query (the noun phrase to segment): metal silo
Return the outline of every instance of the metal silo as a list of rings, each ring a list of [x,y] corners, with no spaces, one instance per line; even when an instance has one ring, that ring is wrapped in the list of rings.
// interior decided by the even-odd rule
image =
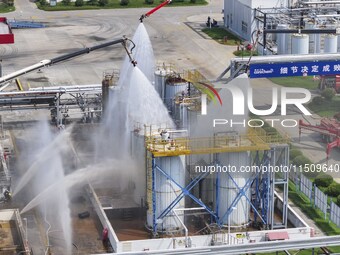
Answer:
[[[326,34],[324,40],[324,53],[336,53],[337,51],[337,36],[333,34]]]
[[[173,157],[163,157],[155,158],[155,162],[156,168],[160,167],[161,171],[155,168],[155,201],[156,199],[155,213],[156,219],[162,214],[182,191],[175,183],[175,182],[183,187],[185,186],[185,156],[175,156]],[[171,212],[166,217],[158,221],[157,228],[158,231],[163,231],[168,232],[177,231],[182,228],[181,223],[175,218]],[[149,209],[147,213],[147,222],[148,226],[153,226],[153,212]],[[175,205],[173,209],[184,208],[185,204],[183,198]],[[163,171],[173,179],[173,181],[160,172]],[[179,216],[183,222],[184,219],[184,215]]]
[[[320,51],[320,38],[319,34],[310,34],[309,37],[309,53],[315,53],[319,53]],[[314,21],[310,20],[308,20],[305,24],[305,29],[316,29],[317,27],[317,26]],[[317,48],[319,51],[317,52]]]
[[[314,53],[320,53],[321,51],[321,38],[320,34],[315,34],[315,38],[314,49]]]
[[[217,189],[216,194],[216,198],[218,205],[218,214],[223,224],[228,224],[229,220],[232,227],[233,226],[240,226],[248,223],[250,218],[249,214],[250,210],[250,206],[246,198],[246,197],[250,200],[251,193],[250,189],[246,191],[246,195],[241,197],[239,201],[236,205],[232,205],[233,201],[237,196],[240,190],[236,187],[235,183],[240,187],[238,188],[243,188],[250,177],[252,173],[240,173],[240,166],[251,166],[251,158],[250,153],[246,152],[241,152],[239,153],[225,153],[219,155],[219,161],[221,166],[236,166],[237,171],[229,174],[227,173],[220,173],[218,176]],[[231,213],[229,217],[227,216],[223,217],[231,206],[235,208]]]
[[[146,161],[145,136],[141,135],[136,132],[131,132],[131,157],[135,163],[133,168],[134,172],[129,178],[133,184],[133,197],[136,204],[142,207],[145,205],[146,197],[146,189],[147,191],[146,182],[146,178],[140,178],[140,176],[146,176],[146,169],[139,166],[146,166]]]
[[[164,101],[167,107],[170,111],[173,111],[174,106],[174,102],[176,95],[181,94],[183,93],[184,95],[187,91],[188,83],[180,77],[170,76],[169,78],[168,76],[165,85],[164,97]]]
[[[289,44],[290,34],[284,33],[278,33],[277,38],[277,54],[288,54],[289,50]],[[283,30],[285,29],[289,29],[289,25],[287,24],[278,24],[277,27],[277,29]]]
[[[186,96],[178,95],[177,95],[174,101],[174,106],[172,110],[172,116],[178,128],[182,128],[187,129],[190,134],[190,126],[195,124],[197,121],[197,116],[200,112],[200,97],[197,95],[192,96],[184,95]]]
[[[162,99],[164,99],[164,92],[166,76],[171,73],[169,72],[171,71],[161,68],[160,68],[155,71],[155,82],[154,86],[156,90]]]
[[[295,34],[293,35],[292,36],[292,54],[308,54],[309,52],[309,36],[306,34]]]

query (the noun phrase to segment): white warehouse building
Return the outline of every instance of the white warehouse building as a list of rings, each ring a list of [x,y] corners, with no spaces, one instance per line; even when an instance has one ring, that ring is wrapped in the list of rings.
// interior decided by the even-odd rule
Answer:
[[[254,9],[259,8],[291,7],[293,0],[224,0],[224,25],[233,32],[245,40],[251,41],[252,32],[256,30],[256,23],[254,17]]]

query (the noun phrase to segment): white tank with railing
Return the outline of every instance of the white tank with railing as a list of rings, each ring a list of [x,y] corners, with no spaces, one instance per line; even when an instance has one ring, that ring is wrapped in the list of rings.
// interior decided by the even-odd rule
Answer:
[[[188,87],[188,83],[179,76],[170,76],[169,78],[168,76],[165,84],[164,101],[167,107],[170,111],[174,111],[174,102],[176,95],[181,94],[185,95],[187,91]]]
[[[157,219],[169,206],[182,191],[180,187],[175,184],[176,183],[183,187],[185,186],[185,156],[175,156],[173,157],[160,157],[155,159],[155,163],[157,167],[158,167],[172,178],[175,182],[174,182],[168,178],[159,170],[155,170],[155,194],[156,202],[155,215]],[[181,224],[171,212],[167,216],[162,219],[157,221],[157,231],[163,231],[168,232],[177,231],[183,228]],[[150,210],[148,210],[147,217],[147,223],[149,227],[153,226],[153,212]],[[182,198],[179,203],[176,204],[173,209],[184,208],[185,204],[184,202],[184,198]],[[184,215],[180,216],[181,220],[184,221]]]
[[[177,95],[175,101],[174,106],[172,112],[172,116],[178,128],[182,129],[186,129],[190,132],[190,127],[191,125],[195,125],[197,121],[197,115],[200,114],[200,108],[201,100],[199,95],[195,96],[196,95],[189,97],[191,96],[185,95],[186,96]]]
[[[251,200],[251,192],[249,188],[246,192],[244,196],[241,197],[237,204],[233,205],[232,204],[234,200],[237,196],[240,191],[237,187],[243,188],[250,177],[252,173],[240,173],[240,166],[247,166],[251,165],[251,157],[250,153],[246,152],[241,152],[239,153],[226,153],[220,154],[219,158],[219,162],[221,166],[231,166],[236,168],[238,170],[234,173],[230,173],[230,177],[227,173],[220,173],[217,187],[218,191],[217,204],[218,202],[218,214],[221,218],[225,215],[229,208],[234,207],[234,208],[228,218],[227,216],[222,219],[223,224],[227,225],[230,219],[231,226],[241,226],[249,222],[250,207],[249,203],[247,199]],[[235,183],[238,185],[236,187]]]
[[[166,78],[166,77],[171,74],[171,69],[165,66],[163,67],[158,67],[156,71],[155,72],[155,82],[154,86],[156,90],[162,99],[164,99],[165,88]]]

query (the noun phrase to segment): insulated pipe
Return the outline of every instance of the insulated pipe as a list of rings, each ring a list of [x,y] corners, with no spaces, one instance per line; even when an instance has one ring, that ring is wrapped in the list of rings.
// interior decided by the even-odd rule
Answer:
[[[173,209],[172,211],[177,219],[183,227],[185,231],[185,246],[186,248],[190,248],[188,244],[189,239],[188,236],[188,230],[186,226],[176,212],[177,211],[186,211],[199,210],[203,210],[206,208],[202,207],[198,207],[194,208],[183,208]]]
[[[175,216],[180,223],[183,227],[185,231],[185,246],[187,249],[188,245],[188,229],[184,223],[183,222],[178,215],[174,209],[173,212]]]

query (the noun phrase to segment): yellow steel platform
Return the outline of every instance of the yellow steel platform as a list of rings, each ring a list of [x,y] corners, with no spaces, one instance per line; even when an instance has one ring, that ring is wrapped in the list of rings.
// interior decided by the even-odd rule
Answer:
[[[275,135],[266,133],[263,129],[259,128],[248,129],[247,134],[241,135],[235,135],[235,134],[219,136],[207,138],[194,138],[190,139],[182,138],[162,140],[161,138],[154,136],[150,136],[146,138],[146,149],[152,153],[154,157],[160,157],[175,156],[193,154],[207,154],[224,153],[237,152],[252,151],[269,150],[272,144],[284,144],[288,142],[290,138],[277,134]]]

